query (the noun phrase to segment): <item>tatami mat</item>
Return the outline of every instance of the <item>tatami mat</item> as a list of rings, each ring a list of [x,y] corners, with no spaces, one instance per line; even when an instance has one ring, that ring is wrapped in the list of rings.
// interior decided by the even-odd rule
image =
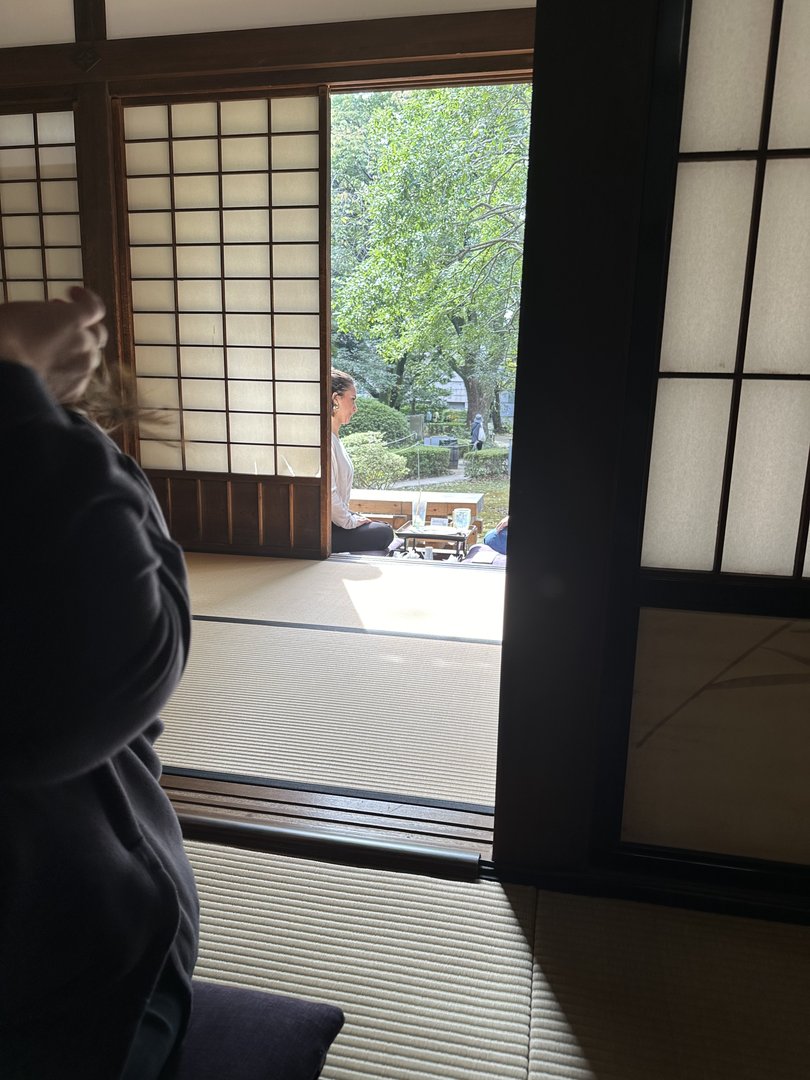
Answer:
[[[492,568],[388,559],[371,559],[311,561],[187,553],[186,559],[189,570],[193,614],[276,621],[501,641],[505,574]]]
[[[194,842],[187,844],[203,900],[199,977],[336,1003],[348,1019],[327,1060],[323,1080],[656,1080],[805,1080],[810,1049],[806,1015],[810,992],[810,928],[705,914],[657,906],[548,893],[526,887],[444,881],[413,875],[338,866]]]
[[[494,802],[500,647],[488,644],[220,622],[195,622],[190,662],[181,684],[162,714],[167,727],[158,747],[166,765],[267,777],[335,787],[347,787],[489,805]]]

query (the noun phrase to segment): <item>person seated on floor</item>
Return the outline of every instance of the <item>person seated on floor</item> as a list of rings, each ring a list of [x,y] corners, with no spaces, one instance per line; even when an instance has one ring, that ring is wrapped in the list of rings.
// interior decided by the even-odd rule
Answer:
[[[505,556],[507,552],[508,535],[509,515],[506,515],[497,525],[494,529],[490,530],[483,538],[483,543],[490,547],[498,553]]]
[[[339,437],[341,426],[349,423],[356,411],[356,386],[350,375],[332,368],[331,375],[331,468],[332,472],[331,493],[332,552],[352,552],[385,551],[394,540],[393,528],[384,523],[373,521],[349,509],[354,472],[352,463]]]

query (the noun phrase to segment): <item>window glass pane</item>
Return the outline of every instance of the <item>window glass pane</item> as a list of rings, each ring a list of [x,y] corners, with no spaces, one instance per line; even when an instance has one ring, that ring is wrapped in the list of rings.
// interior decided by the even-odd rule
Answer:
[[[225,395],[225,385],[223,381],[217,380],[182,378],[182,387],[183,403],[186,408],[193,409],[207,409],[224,410],[226,406]]]
[[[312,205],[319,205],[319,177],[317,172],[274,173],[272,180],[273,204],[277,206]]]
[[[320,384],[315,383],[284,382],[279,380],[276,384],[276,410],[281,413],[319,413],[321,406],[321,391]]]
[[[228,353],[228,370],[231,377],[239,379],[271,379],[273,374],[271,350],[266,348],[242,348],[229,346]]]
[[[228,472],[228,461],[227,446],[223,444],[187,442],[184,447],[185,451],[186,467],[189,471],[211,472]]]
[[[245,445],[235,444],[231,447],[232,463],[234,473],[245,473],[253,475],[273,475],[275,471],[275,455],[272,447],[260,445]]]
[[[691,17],[681,140],[681,151],[730,150],[756,147],[759,137],[773,0],[693,0]]]
[[[189,376],[220,378],[224,377],[224,349],[216,347],[211,347],[183,345],[180,349],[180,363],[182,375]]]
[[[172,130],[173,135],[180,136],[217,135],[217,108],[216,103],[208,103],[195,103],[175,105],[171,106]]]
[[[317,244],[293,244],[289,245],[273,244],[273,258],[274,272],[277,277],[306,277],[319,278],[319,252]]]
[[[250,412],[270,412],[273,408],[273,382],[263,382],[239,381],[231,379],[228,386],[229,403],[231,410]]]
[[[0,180],[11,180],[36,179],[36,155],[33,147],[29,148],[16,148],[0,150]]]
[[[810,373],[810,247],[807,224],[810,219],[810,160],[777,160],[767,164],[754,277],[745,362],[745,371]]]
[[[271,137],[272,151],[272,169],[279,170],[314,169],[318,167],[319,161],[319,139],[317,135],[279,135]]]
[[[183,432],[186,439],[201,441],[212,441],[227,442],[227,429],[226,416],[224,412],[207,411],[196,411],[184,410],[183,415]]]
[[[282,312],[309,312],[318,313],[320,305],[320,283],[315,280],[294,280],[290,281],[276,281],[273,286],[275,310]]]
[[[757,381],[746,383],[742,388],[722,570],[732,572],[770,574],[791,574],[793,568],[810,439],[810,383]]]
[[[294,131],[317,131],[319,126],[319,102],[316,96],[300,97],[282,97],[273,99],[271,103],[272,132]]]
[[[238,413],[231,416],[231,438],[232,442],[260,444],[272,444],[274,440],[274,420],[272,415],[268,413]]]
[[[168,110],[166,106],[127,107],[124,111],[124,126],[126,139],[147,139],[166,138],[168,134]]]
[[[806,746],[810,688],[806,675],[810,661],[810,624],[804,621],[684,611],[643,610],[640,614],[622,832],[623,841],[804,863],[810,846],[810,817],[807,813]]]
[[[810,66],[807,59],[810,54],[810,7],[805,0],[785,0],[782,14],[773,105],[769,136],[769,147],[774,148],[810,147],[810,114],[806,105],[810,97]]]
[[[645,517],[641,565],[682,569],[709,570],[713,566],[727,436],[731,390],[730,380],[663,379],[659,384]]]
[[[268,129],[268,102],[264,100],[222,102],[221,107],[221,128],[223,135],[259,133],[266,133]]]

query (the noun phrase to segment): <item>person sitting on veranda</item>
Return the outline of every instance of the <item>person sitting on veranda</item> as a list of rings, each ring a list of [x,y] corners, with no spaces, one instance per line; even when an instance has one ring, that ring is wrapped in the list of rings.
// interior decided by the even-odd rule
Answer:
[[[509,515],[506,515],[497,525],[495,528],[486,533],[482,542],[503,556],[507,554]]]
[[[356,401],[357,394],[354,379],[345,373],[332,368],[331,375],[331,469],[332,473],[331,496],[332,552],[385,551],[395,538],[392,528],[385,523],[373,521],[349,509],[354,473],[353,465],[339,437],[340,427],[349,423],[357,410]]]

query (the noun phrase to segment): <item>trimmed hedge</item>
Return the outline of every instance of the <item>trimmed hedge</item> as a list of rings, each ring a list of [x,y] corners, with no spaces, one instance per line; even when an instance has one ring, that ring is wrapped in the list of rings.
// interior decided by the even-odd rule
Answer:
[[[405,479],[408,474],[406,466],[401,456],[388,449],[384,444],[382,434],[378,432],[360,432],[341,438],[354,469],[354,486],[360,488],[374,488],[385,489],[391,487],[396,481]]]
[[[504,448],[499,448],[488,450],[475,451],[469,450],[464,457],[464,469],[465,475],[468,479],[479,478],[492,478],[507,475],[508,450]]]
[[[397,455],[404,459],[407,469],[406,477],[429,477],[446,475],[450,470],[450,448],[415,444],[395,451]]]
[[[410,435],[410,426],[405,416],[396,410],[373,398],[365,398],[357,397],[357,411],[350,424],[341,429],[341,438],[363,432],[381,432],[383,442],[388,444],[407,439]]]

